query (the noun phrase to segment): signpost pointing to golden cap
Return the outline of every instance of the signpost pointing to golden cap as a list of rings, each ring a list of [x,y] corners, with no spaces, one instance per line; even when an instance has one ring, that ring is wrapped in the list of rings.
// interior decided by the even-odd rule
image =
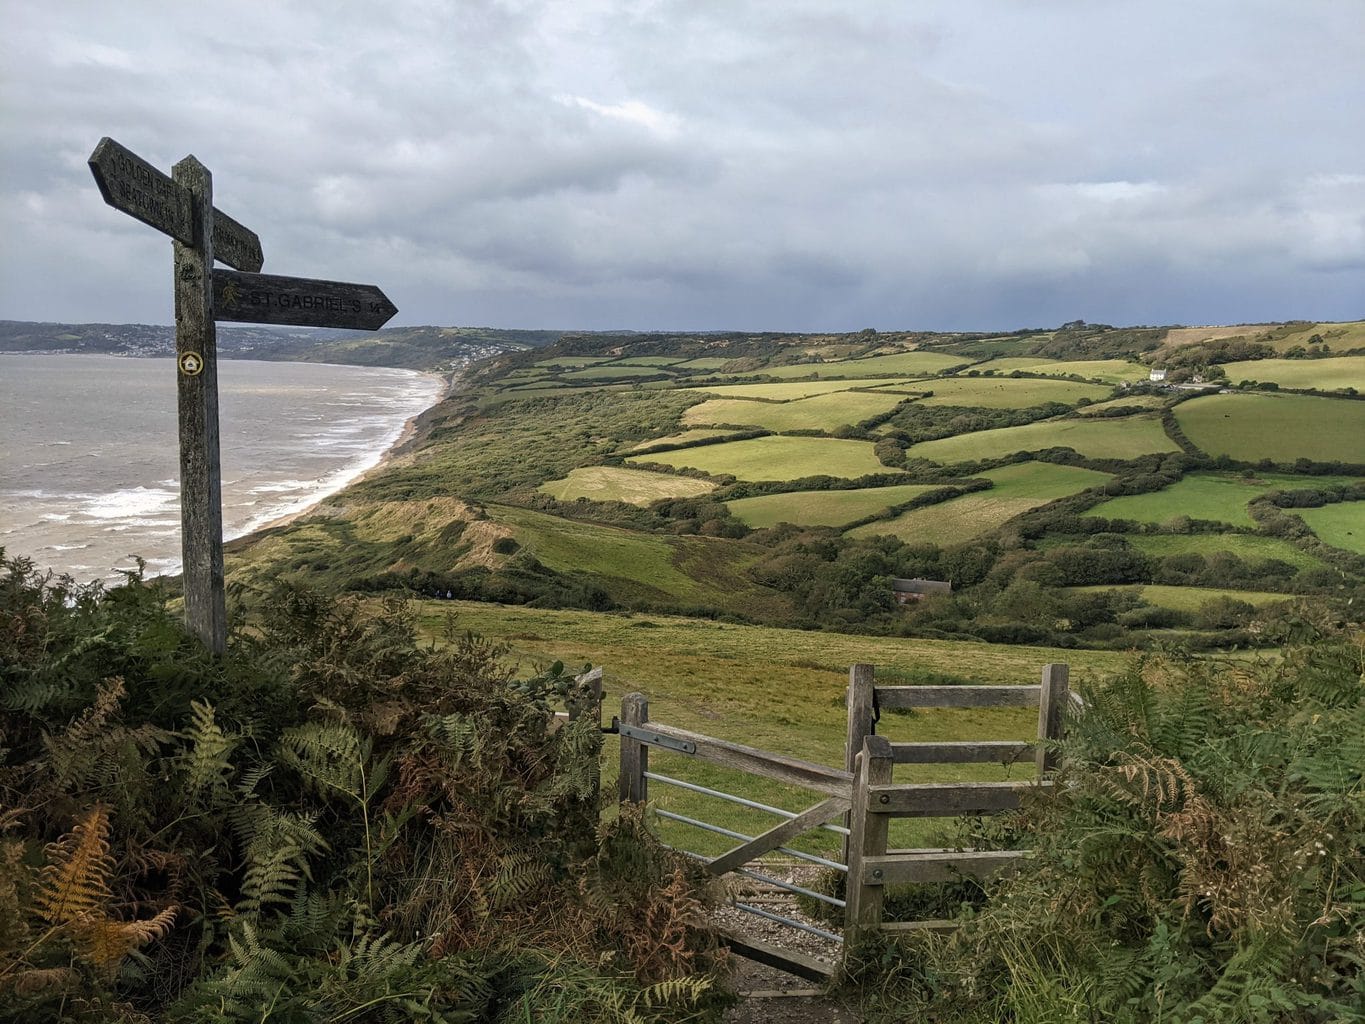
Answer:
[[[211,172],[191,155],[175,165],[170,176],[106,136],[97,146],[87,162],[107,204],[170,236],[173,241],[181,487],[183,579],[186,621],[191,631],[214,653],[222,653],[226,639],[215,320],[376,330],[398,311],[375,286],[259,274],[264,260],[258,235],[213,206]],[[214,269],[215,259],[236,270]]]

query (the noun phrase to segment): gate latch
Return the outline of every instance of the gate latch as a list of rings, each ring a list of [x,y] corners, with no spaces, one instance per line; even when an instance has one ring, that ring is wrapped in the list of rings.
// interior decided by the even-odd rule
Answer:
[[[618,728],[620,736],[635,739],[646,744],[690,754],[695,754],[697,746],[693,742],[676,739],[644,727],[629,725],[625,723],[619,723]]]

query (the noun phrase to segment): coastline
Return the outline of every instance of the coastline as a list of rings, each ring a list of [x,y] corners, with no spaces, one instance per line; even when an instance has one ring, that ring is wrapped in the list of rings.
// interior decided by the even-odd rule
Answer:
[[[425,427],[438,407],[455,392],[463,376],[461,371],[442,373],[430,371],[419,371],[425,376],[435,378],[441,384],[430,404],[404,422],[397,437],[380,455],[377,461],[325,493],[317,496],[305,507],[281,515],[253,526],[245,532],[233,538],[224,540],[224,552],[229,553],[245,549],[271,533],[316,513],[322,505],[353,486],[388,468],[396,460],[407,453],[423,435]],[[179,575],[178,567],[173,575]]]

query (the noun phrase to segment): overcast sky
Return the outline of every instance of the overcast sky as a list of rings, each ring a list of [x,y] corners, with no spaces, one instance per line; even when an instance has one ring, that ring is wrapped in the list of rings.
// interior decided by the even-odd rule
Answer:
[[[259,232],[268,272],[378,283],[401,310],[392,323],[573,328],[838,330],[877,329],[1003,329],[1071,321],[1155,324],[1365,318],[1365,3],[1360,0],[770,0],[511,0],[192,2],[7,0],[0,42],[0,319],[170,323],[170,240],[102,203],[85,161],[106,134],[164,169],[191,152],[213,170],[216,205]]]

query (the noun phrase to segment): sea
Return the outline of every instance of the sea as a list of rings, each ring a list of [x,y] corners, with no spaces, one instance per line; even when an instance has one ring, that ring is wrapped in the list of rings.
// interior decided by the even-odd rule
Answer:
[[[176,365],[173,359],[53,354],[0,355],[0,548],[81,582],[121,582],[138,555],[146,561],[147,576],[180,571]],[[441,398],[445,383],[437,376],[399,369],[223,359],[218,366],[224,535],[229,540],[304,510],[372,469],[399,439],[408,421]]]

